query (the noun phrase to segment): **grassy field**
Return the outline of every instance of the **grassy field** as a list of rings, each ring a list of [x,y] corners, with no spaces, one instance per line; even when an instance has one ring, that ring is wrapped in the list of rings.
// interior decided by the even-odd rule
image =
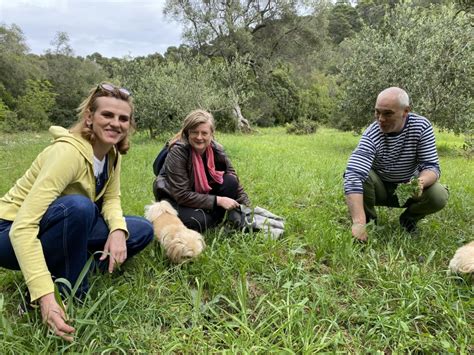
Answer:
[[[77,331],[74,343],[69,344],[52,335],[41,323],[40,313],[34,311],[20,317],[16,311],[24,285],[20,272],[0,271],[0,353],[47,353],[60,352],[103,353],[221,353],[304,353],[325,352],[356,353],[402,353],[413,352],[474,353],[474,287],[471,279],[447,275],[447,265],[457,247],[472,239],[474,234],[474,161],[461,153],[462,138],[445,133],[436,134],[442,169],[442,182],[450,188],[450,201],[444,210],[427,218],[420,225],[421,233],[415,238],[402,231],[397,223],[400,210],[379,208],[380,227],[372,229],[368,245],[355,244],[349,232],[350,225],[342,190],[342,176],[348,157],[358,141],[358,136],[326,129],[309,136],[290,136],[282,129],[263,129],[252,135],[218,134],[218,140],[225,146],[253,203],[286,218],[287,231],[284,237],[276,241],[266,239],[262,234],[243,234],[220,228],[206,233],[207,250],[198,260],[179,266],[172,266],[165,258],[156,241],[126,266],[120,274],[91,276],[92,289],[83,306],[70,306],[69,311]],[[152,200],[152,161],[164,143],[136,135],[130,153],[124,158],[122,181],[123,208],[126,214],[143,214],[143,207]],[[37,134],[0,135],[0,194],[4,194],[49,141],[47,133]]]

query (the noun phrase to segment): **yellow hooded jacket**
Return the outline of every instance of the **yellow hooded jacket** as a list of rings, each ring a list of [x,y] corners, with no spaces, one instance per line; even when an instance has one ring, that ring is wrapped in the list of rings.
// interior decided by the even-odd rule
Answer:
[[[78,134],[73,134],[63,127],[53,126],[49,130],[54,138],[54,142],[40,153],[26,172],[0,200],[0,219],[13,221],[9,235],[18,261],[30,292],[32,301],[54,291],[54,285],[47,267],[38,235],[40,221],[51,203],[59,197],[66,195],[79,194],[96,201],[103,196],[102,214],[111,232],[118,229],[122,229],[128,234],[121,207],[120,196],[120,177],[121,155],[113,148],[109,153],[108,174],[109,178],[101,192],[97,196],[95,189],[95,179],[93,169],[93,151],[91,143],[83,138]]]

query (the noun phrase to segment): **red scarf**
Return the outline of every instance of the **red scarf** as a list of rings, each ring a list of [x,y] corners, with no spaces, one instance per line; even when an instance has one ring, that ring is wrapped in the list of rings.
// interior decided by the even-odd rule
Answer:
[[[208,194],[211,188],[208,182],[204,165],[201,155],[196,152],[193,148],[191,148],[192,154],[192,161],[194,173],[194,177],[195,191],[199,193]],[[210,175],[215,182],[219,184],[223,184],[223,179],[224,171],[215,171],[214,153],[210,144],[206,149],[205,153],[207,160],[207,167]]]

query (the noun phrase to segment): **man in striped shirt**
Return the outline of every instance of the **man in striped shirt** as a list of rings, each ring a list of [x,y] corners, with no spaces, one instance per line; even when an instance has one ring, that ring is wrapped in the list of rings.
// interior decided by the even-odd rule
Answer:
[[[406,207],[405,211],[400,215],[400,224],[410,233],[415,232],[417,222],[427,215],[439,211],[446,205],[448,198],[448,193],[445,187],[438,183],[440,171],[432,124],[425,118],[410,112],[408,93],[397,87],[391,87],[382,91],[377,98],[375,108],[375,121],[364,132],[358,145],[350,157],[344,175],[344,189],[347,203],[352,220],[352,235],[360,241],[366,241],[368,236],[365,226],[369,221],[377,219],[375,206]],[[403,206],[399,205],[397,197],[394,193],[398,184],[409,182],[414,177],[418,177],[420,192],[417,196],[412,196]]]

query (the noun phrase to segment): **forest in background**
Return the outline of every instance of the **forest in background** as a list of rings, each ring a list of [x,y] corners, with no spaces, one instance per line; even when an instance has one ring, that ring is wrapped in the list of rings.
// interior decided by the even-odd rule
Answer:
[[[164,12],[167,17],[183,24],[183,43],[178,47],[169,47],[164,54],[156,53],[141,57],[108,58],[96,52],[85,57],[75,56],[67,33],[58,32],[45,53],[40,55],[30,53],[22,30],[15,24],[0,24],[0,131],[7,132],[45,129],[51,124],[69,126],[76,120],[76,108],[92,87],[101,81],[109,81],[127,88],[132,92],[136,108],[135,115],[139,130],[146,130],[152,138],[164,131],[175,130],[189,111],[198,107],[213,111],[219,129],[227,131],[248,130],[255,126],[272,126],[290,124],[300,127],[331,126],[339,129],[359,131],[371,121],[374,101],[378,92],[388,86],[401,86],[410,94],[414,111],[427,117],[440,128],[473,136],[473,71],[472,38],[474,25],[472,2],[465,0],[387,0],[336,1],[271,0],[196,1],[182,0],[167,0]]]

